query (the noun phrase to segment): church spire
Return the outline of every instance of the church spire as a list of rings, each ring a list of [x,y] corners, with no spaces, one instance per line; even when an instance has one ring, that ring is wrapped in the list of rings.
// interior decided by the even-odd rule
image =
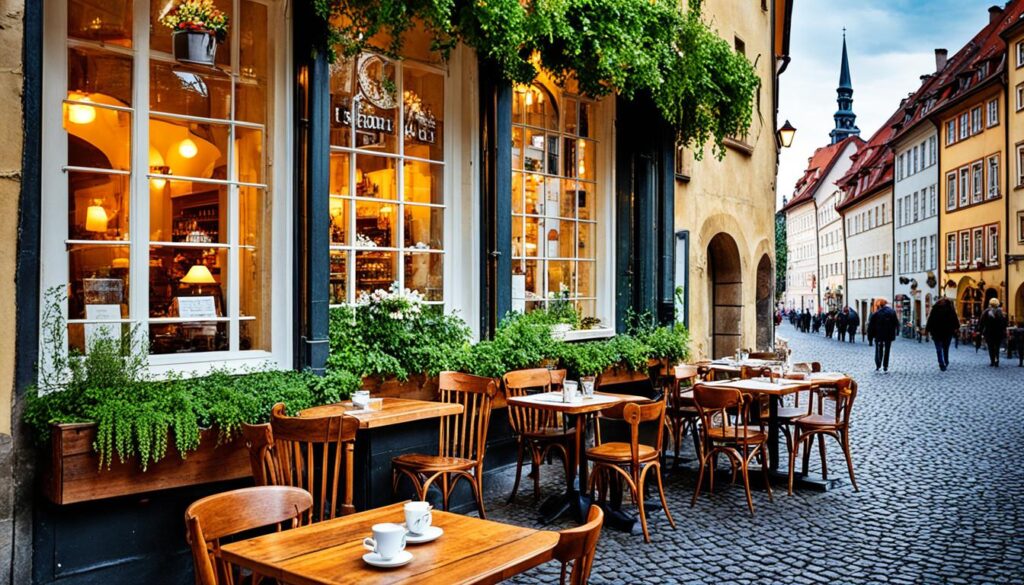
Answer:
[[[844,27],[840,77],[837,92],[837,99],[838,109],[834,115],[835,127],[830,134],[832,145],[840,142],[850,136],[859,135],[860,131],[855,124],[856,116],[852,110],[853,92],[846,41],[846,32]]]

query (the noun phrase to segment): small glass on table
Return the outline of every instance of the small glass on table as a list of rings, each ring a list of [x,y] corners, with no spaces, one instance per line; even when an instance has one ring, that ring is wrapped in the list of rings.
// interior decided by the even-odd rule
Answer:
[[[594,376],[582,376],[580,380],[580,385],[582,389],[584,399],[592,399],[594,396],[594,391],[596,379]]]

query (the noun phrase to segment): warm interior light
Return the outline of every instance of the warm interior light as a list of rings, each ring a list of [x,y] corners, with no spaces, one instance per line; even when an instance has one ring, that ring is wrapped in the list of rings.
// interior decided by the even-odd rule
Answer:
[[[329,213],[332,218],[337,216],[341,214],[344,208],[344,202],[338,198],[331,196],[329,202]]]
[[[786,120],[783,126],[778,130],[779,140],[782,146],[787,148],[791,146],[796,132],[796,128],[792,126],[788,119]]]
[[[178,151],[181,156],[187,159],[194,158],[198,153],[198,147],[194,141],[189,138],[185,138],[178,144]]]
[[[124,269],[129,268],[129,262],[130,262],[128,258],[114,258],[112,262],[112,268],[119,269]]]
[[[96,111],[95,107],[81,103],[68,103],[68,118],[71,123],[82,125],[91,124],[96,118]],[[82,102],[93,103],[88,97],[82,96],[79,101]]]
[[[532,90],[528,90],[525,94],[525,104],[528,108],[529,107],[533,105],[533,92]]]
[[[186,284],[215,284],[216,282],[209,269],[206,265],[200,264],[192,266],[186,275],[179,281]]]
[[[93,232],[102,233],[107,231],[108,221],[108,216],[105,209],[97,201],[87,208],[86,221],[86,231]]]

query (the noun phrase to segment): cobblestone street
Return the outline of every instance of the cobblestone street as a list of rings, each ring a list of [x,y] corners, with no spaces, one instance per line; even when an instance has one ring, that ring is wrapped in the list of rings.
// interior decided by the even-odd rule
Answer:
[[[963,347],[951,350],[951,367],[945,374],[938,369],[932,344],[901,340],[893,345],[890,373],[874,373],[873,349],[860,340],[852,345],[797,331],[785,323],[778,334],[790,341],[795,361],[820,361],[825,370],[846,371],[858,381],[860,392],[853,410],[851,440],[860,493],[850,487],[840,450],[834,442],[828,443],[829,478],[840,478],[839,485],[826,493],[803,489],[788,497],[782,484],[775,487],[775,502],[753,480],[756,517],[748,515],[742,485],[717,485],[714,495],[703,493],[695,508],[690,508],[696,473],[685,468],[671,473],[666,483],[670,509],[678,526],[674,531],[656,505],[649,508],[652,544],[643,544],[642,535],[603,530],[591,579],[591,583],[838,583],[967,584],[1024,582],[1024,423],[1024,369],[1006,359],[999,369],[989,367],[986,352]],[[489,518],[538,527],[531,482],[526,481],[515,504],[506,504],[512,472],[491,485],[487,503]],[[560,493],[564,480],[560,464],[543,466],[543,496]],[[553,562],[517,578],[516,583],[557,583],[558,565]],[[812,454],[812,474],[817,471],[817,450]],[[547,528],[570,527],[565,521]]]

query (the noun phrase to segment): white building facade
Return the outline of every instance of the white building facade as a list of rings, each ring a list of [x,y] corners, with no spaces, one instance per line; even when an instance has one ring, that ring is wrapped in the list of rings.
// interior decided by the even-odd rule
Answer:
[[[843,215],[847,237],[847,304],[858,311],[861,321],[861,331],[865,330],[867,318],[876,299],[884,298],[890,301],[893,297],[893,270],[892,247],[893,235],[892,188],[888,187],[866,197],[844,210]]]
[[[910,335],[924,325],[938,291],[938,258],[940,242],[938,237],[939,187],[937,131],[934,125],[926,121],[894,142],[895,159],[893,199],[895,204],[894,229],[894,261],[893,304],[899,316],[905,335]]]
[[[787,275],[785,305],[787,311],[808,309],[813,311],[817,308],[817,262],[816,237],[817,230],[814,199],[805,202],[787,210],[786,216],[787,224]]]
[[[817,208],[818,227],[819,265],[818,271],[821,297],[820,304],[824,311],[841,308],[845,302],[845,278],[846,274],[844,224],[836,207],[842,199],[842,192],[833,186],[829,191],[823,187],[820,191],[825,193]]]

